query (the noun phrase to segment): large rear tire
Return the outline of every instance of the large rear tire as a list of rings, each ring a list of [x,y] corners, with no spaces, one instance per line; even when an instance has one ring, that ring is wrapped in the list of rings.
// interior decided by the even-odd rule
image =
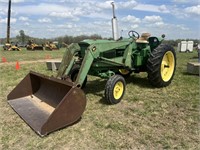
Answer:
[[[124,78],[120,75],[115,75],[111,77],[110,77],[106,84],[105,89],[105,95],[106,101],[110,104],[116,104],[120,102],[124,95],[126,87],[126,84]]]
[[[148,78],[151,84],[156,87],[163,87],[168,86],[171,82],[173,78],[175,72],[176,66],[176,56],[174,48],[168,45],[162,44],[160,45],[152,51],[148,60],[147,65]]]

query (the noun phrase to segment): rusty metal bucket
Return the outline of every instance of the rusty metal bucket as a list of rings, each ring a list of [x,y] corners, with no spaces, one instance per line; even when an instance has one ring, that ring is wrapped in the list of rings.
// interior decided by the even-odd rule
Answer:
[[[84,93],[81,89],[74,86],[72,82],[65,81],[57,79],[53,77],[49,77],[35,72],[30,72],[10,93],[7,97],[8,101],[10,105],[28,125],[40,135],[42,136],[46,135],[51,132],[69,125],[71,125],[80,119],[81,116],[85,109],[86,103],[86,98]]]

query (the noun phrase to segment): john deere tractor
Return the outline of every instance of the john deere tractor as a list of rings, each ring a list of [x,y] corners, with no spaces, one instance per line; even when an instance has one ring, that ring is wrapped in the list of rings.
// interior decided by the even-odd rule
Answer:
[[[107,78],[108,80],[105,86],[105,100],[111,104],[115,104],[120,102],[125,92],[126,87],[126,83],[124,77],[126,77],[132,73],[147,72],[148,74],[148,78],[151,84],[156,87],[164,87],[170,84],[174,74],[176,62],[176,58],[175,53],[173,47],[169,46],[170,45],[161,44],[164,39],[164,35],[161,37],[150,37],[150,33],[145,33],[140,36],[136,31],[129,31],[129,38],[125,39],[120,39],[116,41],[110,40],[85,40],[79,43],[71,44],[68,49],[64,55],[61,65],[58,72],[57,78],[64,80],[70,78],[74,83],[76,87],[84,87],[87,79],[87,75],[91,75],[96,76],[103,78]]]
[[[158,88],[168,86],[171,82],[173,78],[176,66],[176,55],[174,49],[170,45],[162,44],[164,38],[164,34],[160,37],[151,36],[149,33],[144,33],[140,36],[137,32],[132,30],[128,32],[129,38],[119,38],[117,33],[114,32],[117,31],[116,18],[114,14],[113,21],[113,40],[85,40],[78,43],[73,43],[68,46],[63,56],[63,58],[56,77],[51,77],[40,74],[39,73],[31,72],[24,78],[8,96],[8,102],[17,113],[39,134],[43,136],[58,129],[72,124],[79,120],[86,106],[86,97],[82,89],[86,85],[87,79],[87,75],[92,75],[107,79],[107,82],[105,86],[105,95],[104,99],[110,104],[117,104],[122,100],[126,90],[126,77],[132,73],[147,72],[149,81],[152,85]],[[113,9],[114,11],[114,5],[112,2]]]

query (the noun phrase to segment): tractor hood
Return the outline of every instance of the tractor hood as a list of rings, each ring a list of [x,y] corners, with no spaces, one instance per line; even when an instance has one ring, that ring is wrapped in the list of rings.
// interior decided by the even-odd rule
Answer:
[[[84,40],[78,43],[81,44],[85,44],[89,45],[94,44],[106,43],[117,42],[113,40],[93,40],[87,39],[85,40]]]
[[[116,41],[114,40],[100,40],[102,39],[95,40],[87,39],[80,42],[79,43],[80,45],[85,44],[89,45],[96,44],[102,44],[109,43],[124,42],[130,42],[133,40],[131,39],[124,38],[124,39]]]

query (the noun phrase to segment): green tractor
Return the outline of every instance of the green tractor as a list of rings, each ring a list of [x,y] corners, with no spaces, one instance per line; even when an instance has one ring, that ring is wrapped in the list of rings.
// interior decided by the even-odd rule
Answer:
[[[63,58],[56,77],[50,77],[34,72],[30,72],[16,87],[8,96],[8,102],[11,106],[38,134],[42,136],[56,130],[72,124],[78,121],[85,109],[86,103],[86,97],[82,89],[86,84],[88,75],[99,76],[97,77],[108,79],[105,88],[105,100],[110,104],[117,104],[122,100],[126,90],[126,77],[132,73],[147,72],[148,74],[148,78],[151,84],[156,87],[164,87],[169,85],[173,78],[176,66],[176,55],[173,47],[161,43],[164,39],[164,35],[157,37],[152,36],[148,33],[144,33],[140,36],[136,31],[128,31],[129,38],[118,38],[118,34],[114,30],[116,30],[116,18],[114,15],[113,20],[113,35],[114,40],[85,40],[79,43],[73,43],[67,47],[67,49],[63,56]]]
[[[136,73],[143,72],[148,72],[148,78],[151,84],[156,87],[163,87],[168,86],[171,82],[174,74],[176,63],[176,58],[174,48],[168,45],[161,44],[164,39],[164,34],[161,38],[155,37],[148,37],[149,33],[144,33],[140,38],[139,34],[135,31],[130,31],[129,34],[130,37],[126,39],[120,39],[116,41],[112,40],[85,40],[79,43],[71,44],[66,51],[62,60],[60,68],[59,67],[57,78],[63,80],[70,79],[74,83],[76,87],[84,87],[86,83],[87,79],[87,75],[91,75],[96,76],[103,78],[107,78],[108,80],[105,86],[105,100],[111,104],[115,104],[120,102],[125,92],[126,87],[126,83],[124,77],[129,76],[132,72]]]

